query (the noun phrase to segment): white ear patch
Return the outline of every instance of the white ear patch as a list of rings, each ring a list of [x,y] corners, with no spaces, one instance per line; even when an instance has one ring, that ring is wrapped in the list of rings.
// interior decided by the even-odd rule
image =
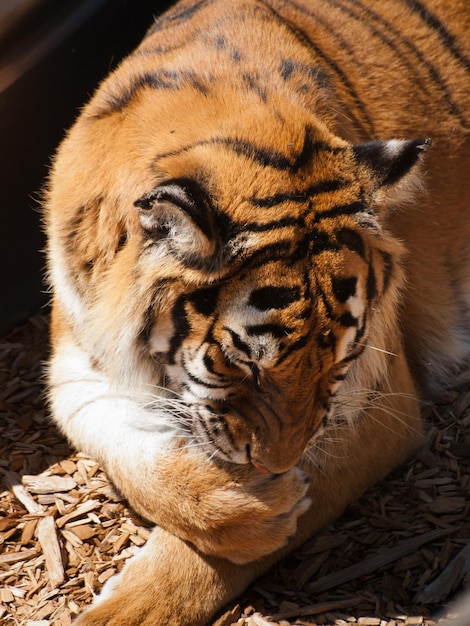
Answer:
[[[419,162],[424,152],[431,144],[431,139],[401,140],[394,139],[385,141],[374,141],[353,145],[353,152],[358,162],[366,166],[375,178],[377,189],[393,187],[409,174]]]

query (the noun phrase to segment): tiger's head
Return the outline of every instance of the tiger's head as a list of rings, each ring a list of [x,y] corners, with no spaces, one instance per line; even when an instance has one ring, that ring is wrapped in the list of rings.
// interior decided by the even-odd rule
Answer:
[[[382,227],[381,206],[389,195],[400,189],[427,142],[423,141],[389,141],[352,145],[328,131],[324,124],[303,109],[292,110],[289,120],[275,109],[266,112],[254,107],[249,116],[238,115],[227,103],[219,115],[217,101],[197,108],[194,94],[191,126],[171,109],[144,97],[116,120],[117,112],[103,113],[101,100],[92,104],[63,147],[58,175],[69,179],[68,193],[52,200],[63,208],[55,233],[65,256],[57,280],[73,282],[74,302],[63,303],[72,318],[80,314],[82,339],[92,345],[98,365],[113,372],[134,371],[134,381],[144,381],[145,390],[164,387],[180,400],[183,428],[210,454],[238,464],[251,462],[261,471],[282,473],[297,463],[309,441],[320,433],[329,416],[331,403],[353,363],[359,362],[376,325],[394,332],[394,315],[401,278],[401,245]],[[70,200],[71,176],[75,176],[76,199]],[[82,147],[80,163],[73,150],[78,141]]]

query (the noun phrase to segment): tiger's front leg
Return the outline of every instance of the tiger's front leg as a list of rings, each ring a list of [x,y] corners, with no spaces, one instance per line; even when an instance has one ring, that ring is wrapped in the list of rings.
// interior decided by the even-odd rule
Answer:
[[[305,496],[310,480],[302,470],[295,468],[281,475],[263,475],[250,465],[238,465],[208,460],[206,455],[185,448],[185,440],[171,421],[171,415],[165,415],[163,402],[160,411],[149,411],[124,393],[114,391],[104,375],[92,369],[84,352],[64,331],[51,362],[51,401],[56,421],[77,448],[85,451],[102,464],[112,481],[141,515],[175,535],[190,542],[205,553],[241,562],[258,559],[278,549],[294,534],[298,518],[311,504]]]
[[[263,475],[250,465],[237,465],[208,460],[201,455],[188,453],[183,449],[173,449],[160,458],[154,472],[152,482],[138,484],[134,481],[134,492],[128,491],[130,504],[143,515],[151,508],[160,526],[193,545],[204,554],[228,559],[235,563],[243,563],[259,559],[274,552],[286,544],[289,538],[295,534],[298,519],[311,505],[311,498],[305,497],[310,481],[308,475],[297,467],[278,475]],[[115,479],[125,482],[126,478],[115,472]],[[157,500],[150,504],[150,499],[155,496]]]
[[[397,357],[389,379],[383,384],[381,400],[374,403],[355,426],[342,425],[337,427],[329,439],[334,442],[335,454],[320,472],[306,454],[301,465],[311,478],[308,494],[312,501],[310,509],[300,517],[296,534],[286,546],[256,561],[238,565],[226,559],[204,555],[190,544],[160,528],[155,528],[148,542],[140,554],[129,561],[120,575],[108,582],[100,599],[77,620],[76,626],[203,626],[225,604],[240,594],[247,585],[287,553],[335,518],[367,488],[404,460],[421,442],[421,424],[413,387],[403,357]],[[247,536],[250,532],[250,523],[241,529]]]
[[[203,555],[191,545],[157,526],[142,551],[128,562],[120,575],[109,581],[95,604],[73,623],[78,626],[203,626],[215,612],[244,589],[254,577],[262,571],[261,561],[241,566],[227,560]]]

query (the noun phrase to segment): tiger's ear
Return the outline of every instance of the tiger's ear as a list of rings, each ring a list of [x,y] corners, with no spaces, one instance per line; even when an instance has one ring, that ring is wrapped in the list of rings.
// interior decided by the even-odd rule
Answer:
[[[215,253],[216,241],[212,216],[212,208],[206,195],[197,182],[190,179],[173,179],[152,190],[133,204],[138,210],[140,222],[144,236],[149,239],[167,246],[168,251],[189,264],[199,264],[202,259],[210,257]]]
[[[418,139],[414,140],[399,140],[375,141],[359,144],[353,146],[353,152],[357,161],[367,167],[373,174],[376,181],[377,189],[389,187],[393,187],[407,175],[411,172],[414,167],[419,161],[423,153],[431,144],[431,139]]]

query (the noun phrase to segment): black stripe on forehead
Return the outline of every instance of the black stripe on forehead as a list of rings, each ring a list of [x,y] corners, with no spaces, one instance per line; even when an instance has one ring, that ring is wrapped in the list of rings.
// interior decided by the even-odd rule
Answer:
[[[197,76],[193,70],[168,70],[163,68],[150,72],[146,72],[136,76],[126,85],[119,85],[118,88],[111,89],[105,96],[105,106],[101,108],[98,113],[94,115],[94,119],[101,119],[109,115],[122,111],[129,104],[139,91],[145,88],[149,88],[155,90],[168,90],[173,91],[182,89],[189,85],[201,93],[206,94],[208,90],[202,79]]]
[[[264,147],[247,140],[229,137],[215,137],[198,141],[169,152],[159,154],[154,158],[157,162],[166,158],[180,155],[201,146],[216,145],[223,146],[235,153],[265,167],[270,167],[279,171],[284,171],[295,174],[302,168],[310,164],[313,156],[323,149],[334,153],[344,151],[343,147],[335,148],[321,141],[314,140],[314,129],[307,125],[304,131],[303,145],[300,150],[289,155],[270,148]]]
[[[254,197],[249,199],[250,203],[259,208],[271,208],[285,202],[304,203],[311,199],[315,196],[320,194],[333,192],[343,188],[350,184],[349,180],[334,179],[330,180],[325,180],[310,186],[303,190],[282,192],[278,192],[270,196],[262,197]]]

